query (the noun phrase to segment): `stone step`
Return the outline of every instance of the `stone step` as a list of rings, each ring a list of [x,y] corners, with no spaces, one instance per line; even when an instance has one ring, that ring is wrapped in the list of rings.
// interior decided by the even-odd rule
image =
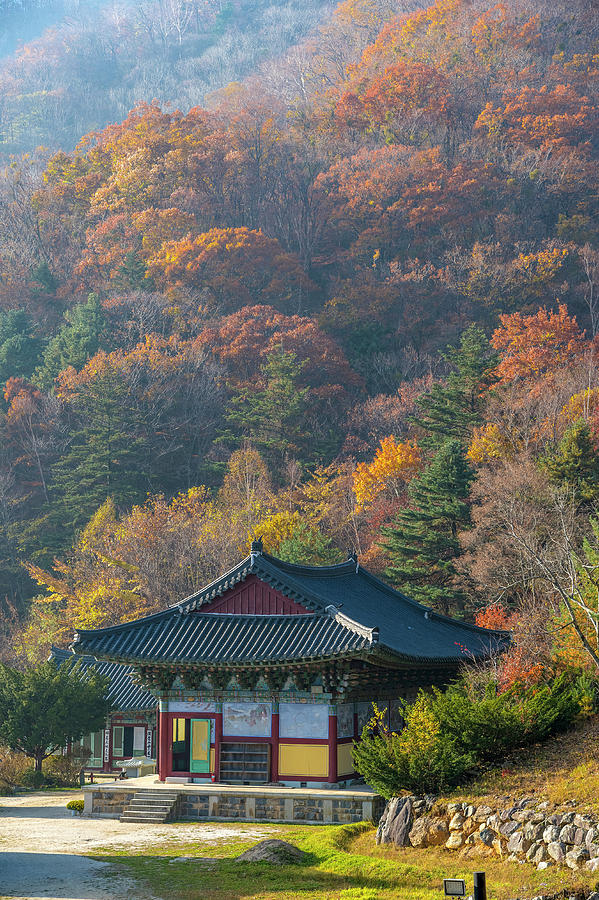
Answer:
[[[166,801],[171,801],[176,800],[178,796],[178,792],[170,792],[158,790],[145,789],[147,790],[139,790],[135,792],[134,797],[147,797],[160,798]]]
[[[120,817],[120,822],[143,822],[155,824],[161,824],[166,822],[166,816],[159,816],[148,814],[128,813],[126,810]]]
[[[165,801],[161,799],[153,798],[142,798],[134,797],[129,804],[159,805],[159,806],[170,807],[176,800],[169,801]]]

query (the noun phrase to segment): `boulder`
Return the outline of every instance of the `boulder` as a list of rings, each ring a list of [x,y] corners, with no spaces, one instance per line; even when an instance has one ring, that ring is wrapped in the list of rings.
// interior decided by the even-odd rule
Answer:
[[[236,862],[269,862],[278,865],[287,865],[301,862],[308,856],[305,852],[291,844],[279,839],[267,839],[260,842],[236,858]]]
[[[545,843],[548,844],[559,840],[560,829],[558,825],[552,824],[547,826],[543,832],[542,838]]]
[[[449,823],[449,828],[450,832],[455,831],[461,830],[465,820],[462,814],[458,812],[456,812],[451,819]]]
[[[496,838],[495,832],[488,828],[483,828],[478,834],[478,839],[485,845],[491,847],[493,846],[493,843]]]
[[[599,872],[599,858],[592,858],[584,863],[584,868],[592,873]]]
[[[542,871],[555,864],[552,860],[547,860],[540,862],[537,866],[537,870]]]
[[[488,806],[482,805],[477,808],[472,816],[477,823],[486,822],[489,816],[493,815],[493,810]]]
[[[554,841],[548,844],[547,849],[548,854],[555,862],[563,863],[565,859],[566,852],[566,848],[564,844],[559,841]]]
[[[502,821],[499,815],[495,814],[488,818],[487,823],[486,822],[487,827],[499,834]]]
[[[438,846],[445,843],[449,835],[449,830],[446,821],[439,817],[422,817],[415,820],[409,835],[410,844],[414,847]]]
[[[564,843],[571,845],[575,844],[576,832],[576,827],[572,824],[566,824],[561,828],[559,836],[559,840]]]
[[[574,824],[579,828],[588,829],[594,826],[595,822],[592,816],[589,815],[575,814],[574,819]]]
[[[500,833],[506,837],[508,837],[517,830],[521,827],[519,822],[509,820],[501,825],[500,829]]]
[[[544,827],[543,823],[535,823],[531,821],[525,824],[523,829],[523,833],[526,839],[533,842],[541,840],[544,831]]]
[[[532,843],[524,838],[523,831],[517,831],[511,835],[508,841],[507,848],[510,853],[515,853],[517,854],[526,853]]]
[[[588,859],[588,852],[583,847],[577,847],[567,852],[565,859],[566,865],[572,869],[577,870],[581,868]]]
[[[446,849],[455,850],[459,849],[463,846],[465,841],[464,837],[461,832],[457,831],[451,832],[449,837],[445,844]]]
[[[546,854],[546,850],[545,845],[541,842],[535,842],[531,844],[526,853],[526,859],[530,862],[535,862],[536,855],[540,848],[543,848]],[[541,861],[544,857],[540,857],[542,858],[537,861]]]
[[[413,806],[410,797],[397,797],[390,800],[387,804],[378,826],[376,836],[376,844],[393,843],[395,847],[403,847],[409,845],[409,836],[413,823]]]
[[[453,815],[457,813],[462,813],[463,809],[463,804],[459,803],[447,803],[447,811],[449,815]]]

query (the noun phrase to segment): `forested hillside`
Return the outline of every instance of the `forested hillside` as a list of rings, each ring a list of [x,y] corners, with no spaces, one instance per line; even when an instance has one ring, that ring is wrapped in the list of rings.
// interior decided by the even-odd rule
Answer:
[[[1,0],[0,7],[4,36],[0,25],[0,159],[38,147],[72,149],[83,134],[123,119],[137,102],[157,100],[183,110],[204,103],[208,94],[248,75],[266,60],[275,58],[306,35],[333,8],[329,0],[290,1],[274,4],[268,0],[119,0]]]
[[[330,563],[356,547],[363,563],[433,608],[469,617],[491,604],[481,621],[517,624],[522,638],[508,665],[533,668],[562,634],[565,654],[599,651],[591,612],[597,600],[593,570],[579,583],[581,557],[599,553],[590,520],[599,496],[599,379],[597,375],[599,262],[599,21],[589,0],[552,4],[441,0],[426,9],[408,11],[387,0],[346,0],[310,36],[251,76],[183,113],[153,102],[137,105],[123,121],[87,136],[73,152],[59,151],[41,167],[36,159],[14,160],[0,185],[0,379],[5,385],[0,434],[1,563],[5,598],[5,653],[43,654],[50,640],[65,641],[75,625],[105,625],[164,607],[218,574],[245,552],[252,535],[262,535],[268,550],[293,561]],[[574,647],[566,643],[563,622],[576,622]],[[575,584],[580,604],[569,607]]]

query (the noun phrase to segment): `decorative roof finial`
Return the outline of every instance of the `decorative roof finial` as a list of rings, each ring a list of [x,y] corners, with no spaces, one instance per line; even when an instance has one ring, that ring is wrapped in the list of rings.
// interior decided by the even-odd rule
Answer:
[[[258,537],[256,540],[252,541],[251,546],[251,554],[259,554],[263,553],[263,542],[262,537]]]

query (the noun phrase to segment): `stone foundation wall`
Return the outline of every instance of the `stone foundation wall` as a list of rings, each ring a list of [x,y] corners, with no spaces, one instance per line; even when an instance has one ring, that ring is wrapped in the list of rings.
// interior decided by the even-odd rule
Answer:
[[[592,872],[599,872],[599,816],[577,813],[574,800],[562,807],[526,798],[512,804],[508,803],[491,806],[462,803],[440,803],[431,798],[393,798],[387,805],[377,828],[377,843],[392,843],[396,846],[410,845],[415,847],[442,846],[450,850],[464,851],[475,847],[487,855],[496,855],[515,861],[527,861],[542,869],[555,865],[565,865],[576,871],[582,869]]]
[[[332,790],[330,798],[302,792],[281,794],[239,793],[232,791],[203,791],[199,786],[197,791],[188,790],[177,792],[179,796],[176,818],[187,820],[223,819],[269,822],[292,822],[316,824],[343,824],[364,821],[378,822],[384,808],[384,800],[367,794],[363,797],[359,794],[349,797],[335,797]],[[84,813],[93,816],[118,818],[134,795],[135,791],[94,788],[85,792],[86,803]],[[161,795],[158,789],[155,796]]]

